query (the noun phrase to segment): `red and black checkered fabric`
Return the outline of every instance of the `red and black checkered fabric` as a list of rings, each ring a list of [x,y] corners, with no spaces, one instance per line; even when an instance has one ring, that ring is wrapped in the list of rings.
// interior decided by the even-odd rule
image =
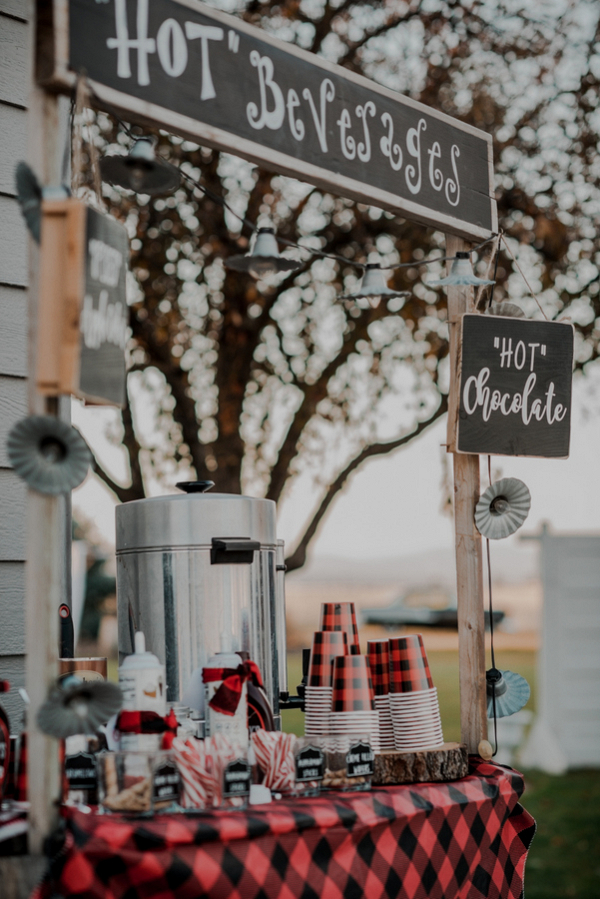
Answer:
[[[332,689],[332,712],[368,711],[374,709],[373,694],[369,665],[366,657],[361,655],[335,657],[333,664]]]
[[[474,758],[469,776],[453,783],[405,785],[352,794],[331,793],[323,797],[282,801],[241,812],[220,811],[132,820],[115,815],[86,814],[74,809],[65,809],[68,839],[66,849],[55,862],[34,899],[49,899],[52,892],[79,899],[322,899],[517,899],[522,896],[525,858],[536,827],[533,819],[518,803],[524,780],[518,773]]]
[[[421,634],[416,634],[390,639],[390,692],[397,693],[419,691],[430,689],[434,686]]]
[[[28,782],[27,781],[28,755],[27,733],[24,730],[21,734],[19,742],[19,757],[15,785],[15,799],[20,802],[27,801]]]
[[[350,654],[360,654],[360,644],[356,616],[355,607],[353,602],[347,602],[337,603],[327,602],[321,604],[321,612],[320,631],[346,631]]]
[[[346,631],[318,631],[313,633],[313,638],[308,675],[308,686],[331,686],[332,680],[332,665],[334,657],[342,655],[347,655],[349,651]]]
[[[367,657],[370,669],[373,689],[375,695],[388,695],[390,688],[390,652],[388,640],[367,641]]]

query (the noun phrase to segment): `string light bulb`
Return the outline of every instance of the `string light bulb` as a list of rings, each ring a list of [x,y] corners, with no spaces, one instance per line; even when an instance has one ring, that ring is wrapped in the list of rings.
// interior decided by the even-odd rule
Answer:
[[[225,260],[225,266],[230,269],[242,272],[247,272],[257,279],[269,274],[294,271],[302,266],[302,262],[280,256],[274,228],[270,226],[258,228],[251,252],[245,255],[238,255],[230,257]]]
[[[154,151],[154,143],[151,138],[145,137],[136,140],[129,154],[125,156],[105,156],[100,162],[100,169],[103,180],[107,182],[136,192],[153,196],[171,193],[179,187],[181,176],[177,168],[169,163],[158,158]]]
[[[406,291],[397,291],[389,288],[386,283],[380,263],[371,262],[366,265],[359,287],[355,290],[346,294],[340,295],[339,299],[346,299],[357,300],[366,299],[372,307],[377,307],[381,299],[402,298],[411,295]]]
[[[470,253],[459,251],[454,257],[449,275],[444,279],[432,282],[428,282],[428,286],[436,288],[448,286],[488,286],[496,283],[492,280],[479,278],[474,274],[470,260]]]
[[[487,713],[489,718],[493,717],[495,712],[496,718],[508,717],[523,708],[530,698],[530,687],[526,679],[517,673],[507,670],[501,670],[493,667],[486,672]]]

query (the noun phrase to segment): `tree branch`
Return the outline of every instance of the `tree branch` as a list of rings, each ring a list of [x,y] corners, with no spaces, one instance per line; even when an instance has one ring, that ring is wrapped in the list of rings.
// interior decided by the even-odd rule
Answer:
[[[337,64],[343,66],[349,66],[354,63],[357,52],[367,43],[372,39],[388,32],[397,26],[406,23],[419,15],[419,10],[421,6],[421,0],[419,0],[405,15],[393,14],[383,24],[372,30],[365,33],[360,39],[349,44],[345,53],[337,60]],[[426,18],[430,20],[431,16]]]
[[[146,497],[140,461],[141,446],[134,432],[129,393],[126,389],[126,396],[125,405],[122,411],[122,418],[124,433],[122,444],[127,451],[129,460],[131,482],[129,486],[124,486],[117,483],[100,464],[96,456],[93,456],[92,470],[100,478],[122,503]]]
[[[144,493],[140,494],[131,486],[125,487],[116,483],[101,465],[93,454],[92,470],[98,477],[115,495],[121,503],[144,498]]]
[[[355,471],[366,461],[374,456],[387,454],[410,442],[426,430],[446,412],[448,407],[448,400],[446,395],[442,395],[440,405],[432,415],[426,420],[418,423],[415,429],[392,441],[372,444],[366,447],[356,456],[352,459],[329,486],[318,508],[312,518],[292,555],[287,558],[285,563],[288,572],[298,569],[306,563],[307,550],[332,502],[336,496],[344,486],[350,475]]]

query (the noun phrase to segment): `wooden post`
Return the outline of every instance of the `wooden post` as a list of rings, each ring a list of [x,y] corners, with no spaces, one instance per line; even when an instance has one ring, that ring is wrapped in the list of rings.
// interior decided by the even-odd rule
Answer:
[[[454,456],[454,501],[458,618],[460,696],[461,710],[461,736],[470,753],[477,753],[479,742],[487,737],[487,721],[485,675],[484,602],[483,594],[482,539],[476,528],[474,518],[475,507],[480,495],[480,472],[478,455],[456,453],[456,427],[460,385],[459,376],[461,349],[461,318],[464,313],[474,311],[474,289],[469,287],[455,286],[447,288],[450,343],[450,382],[447,449]],[[446,254],[452,257],[456,252],[466,250],[470,247],[463,239],[447,234],[446,243]]]
[[[57,665],[59,620],[58,609],[61,602],[68,601],[67,590],[65,545],[67,541],[65,526],[68,499],[63,496],[46,496],[29,489],[27,513],[26,614],[26,686],[30,701],[27,726],[28,739],[29,850],[34,856],[42,853],[44,840],[55,825],[60,784],[57,740],[46,736],[36,727],[36,715],[58,673]],[[39,88],[33,87],[30,93],[28,111],[28,160],[42,185],[57,185],[60,181],[60,161],[67,130],[59,121],[57,97]],[[58,414],[59,405],[56,399],[45,399],[36,390],[35,379],[38,321],[38,297],[41,287],[39,273],[39,247],[30,238],[28,369],[28,405],[30,414]],[[32,39],[32,57],[35,43]]]

